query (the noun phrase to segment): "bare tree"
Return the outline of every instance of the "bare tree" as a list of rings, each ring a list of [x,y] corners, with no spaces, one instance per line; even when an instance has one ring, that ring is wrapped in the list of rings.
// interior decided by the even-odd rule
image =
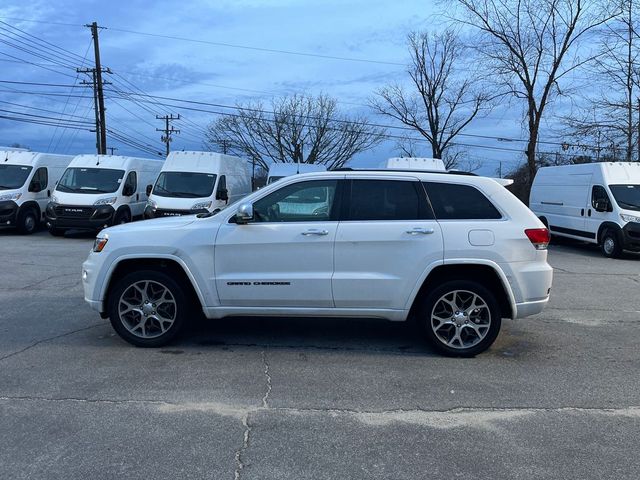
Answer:
[[[592,109],[579,108],[577,112],[563,117],[564,122],[569,128],[569,134],[575,138],[595,142],[598,158],[603,145],[614,145],[623,144],[626,148],[613,148],[614,158],[620,150],[627,162],[634,158],[634,146],[638,123],[635,115],[640,73],[638,62],[640,58],[638,31],[638,0],[617,0],[621,14],[608,24],[601,37],[601,51],[594,61],[590,76],[599,86],[593,93],[590,89],[585,100]]]
[[[453,145],[453,140],[478,114],[487,104],[487,96],[477,90],[477,81],[469,76],[461,79],[456,73],[456,69],[460,64],[466,49],[453,30],[448,30],[441,33],[411,33],[408,37],[408,45],[411,57],[411,63],[407,71],[411,81],[411,89],[407,90],[399,84],[388,85],[377,91],[371,102],[373,109],[380,114],[393,118],[416,131],[430,143],[433,158],[444,159],[446,150]]]
[[[612,19],[615,15],[609,2],[597,0],[455,0],[463,12],[458,21],[476,28],[479,34],[476,49],[484,58],[490,71],[495,73],[500,84],[507,87],[507,92],[526,103],[526,122],[528,126],[528,137],[526,154],[529,171],[528,179],[532,180],[537,169],[536,160],[537,143],[544,111],[561,91],[559,83],[570,72],[594,58],[590,55],[582,59],[578,54],[579,41],[590,32]]]
[[[369,124],[364,117],[349,117],[339,114],[336,101],[328,96],[322,94],[318,96],[295,95],[274,99],[271,103],[271,110],[266,110],[261,102],[252,102],[237,105],[237,112],[226,116],[221,116],[209,125],[205,143],[207,147],[247,157],[259,167],[267,170],[270,163],[295,163],[324,164],[329,169],[341,167],[355,155],[373,147],[383,139],[384,130]]]

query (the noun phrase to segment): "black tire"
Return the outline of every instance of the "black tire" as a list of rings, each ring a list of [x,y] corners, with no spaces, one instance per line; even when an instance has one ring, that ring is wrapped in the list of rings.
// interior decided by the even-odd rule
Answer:
[[[622,243],[620,234],[616,231],[612,229],[606,229],[601,236],[600,245],[602,253],[605,257],[612,258],[617,258],[621,256],[622,252]]]
[[[459,357],[472,357],[485,351],[493,344],[500,330],[501,324],[501,314],[499,304],[494,293],[475,281],[453,280],[439,286],[427,294],[423,299],[417,311],[417,319],[427,340],[436,351],[446,356]],[[484,306],[473,311],[476,315],[475,319],[461,312],[459,317],[454,321],[455,313],[450,304],[451,312],[442,313],[447,317],[446,321],[435,325],[431,315],[437,313],[436,306],[440,309],[443,304],[440,300],[456,291],[460,292],[456,298],[460,302],[469,307],[474,294],[484,302]],[[457,346],[445,343],[445,339],[453,340],[458,334]],[[461,322],[457,327],[455,323],[447,323],[456,321]],[[469,346],[464,346],[465,340]],[[441,333],[436,334],[435,329]]]
[[[113,225],[119,225],[123,224],[128,223],[131,221],[131,217],[129,213],[129,212],[125,209],[116,213],[113,223]]]
[[[142,270],[131,273],[116,281],[115,285],[111,288],[107,304],[108,313],[112,326],[119,336],[129,343],[138,347],[161,347],[176,339],[183,330],[188,320],[189,311],[186,293],[180,285],[168,275],[160,271],[154,270]],[[122,300],[129,300],[133,297],[126,298],[131,293],[135,293],[133,285],[141,282],[150,282],[152,289],[147,291],[150,303],[153,299],[154,289],[159,290],[158,285],[169,291],[175,304],[174,309],[163,312],[167,317],[173,315],[173,322],[164,333],[158,333],[158,320],[154,317],[155,311],[144,322],[144,326],[140,328],[140,333],[132,333],[131,324],[139,320],[142,325],[144,299],[141,297],[140,308],[121,315],[119,309]],[[155,336],[145,338],[144,333],[150,330]],[[154,309],[157,303],[152,303]]]
[[[52,227],[48,227],[48,231],[51,235],[55,237],[59,237],[64,236],[65,232],[65,230],[63,229]]]
[[[38,228],[39,223],[38,212],[33,208],[28,208],[18,213],[17,221],[16,225],[19,233],[28,235],[34,233]]]

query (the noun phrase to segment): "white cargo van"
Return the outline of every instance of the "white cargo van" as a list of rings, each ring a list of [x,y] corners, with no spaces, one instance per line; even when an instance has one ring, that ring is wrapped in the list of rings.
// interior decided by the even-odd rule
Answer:
[[[604,255],[610,257],[618,256],[623,250],[640,251],[640,163],[594,163],[540,168],[534,180],[530,196],[530,208],[550,229],[552,234],[581,240],[600,245]]]
[[[326,171],[327,170],[325,165],[301,163],[274,163],[270,165],[268,173],[267,184],[270,184],[278,180],[292,175],[322,171]]]
[[[150,194],[145,211],[145,218],[152,218],[221,211],[227,205],[251,193],[251,178],[246,159],[213,152],[187,151],[176,151],[169,154]]]
[[[434,158],[410,157],[394,157],[388,159],[386,163],[385,168],[391,169],[410,170],[435,171],[446,171],[445,165],[443,160]]]
[[[73,157],[65,155],[57,155],[13,149],[9,151],[0,151],[0,225],[9,225],[16,226],[21,233],[29,234],[33,233],[44,218],[44,213],[54,187]]]
[[[146,187],[154,183],[162,167],[163,161],[124,156],[98,155],[77,155],[71,162],[58,183],[46,210],[47,227],[52,235],[62,235],[67,229],[100,230],[108,226],[125,223],[143,215],[147,200]]]

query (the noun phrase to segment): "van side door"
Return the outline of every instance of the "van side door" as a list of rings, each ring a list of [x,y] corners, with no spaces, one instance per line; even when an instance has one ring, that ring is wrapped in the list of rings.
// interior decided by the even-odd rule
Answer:
[[[28,191],[33,194],[33,198],[39,205],[42,218],[44,218],[44,213],[46,209],[46,206],[49,201],[50,192],[49,187],[48,172],[47,167],[39,167],[34,173],[29,184]]]
[[[593,185],[591,190],[590,203],[587,207],[586,222],[585,230],[590,236],[589,240],[597,242],[597,234],[602,223],[608,220],[611,220],[613,209],[612,200],[605,187],[601,185]],[[619,219],[613,219],[614,222]]]

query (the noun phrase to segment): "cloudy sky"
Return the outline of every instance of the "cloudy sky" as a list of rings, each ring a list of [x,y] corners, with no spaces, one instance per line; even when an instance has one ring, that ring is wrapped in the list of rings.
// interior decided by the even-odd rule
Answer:
[[[113,83],[105,88],[224,105],[247,100],[268,100],[273,96],[297,92],[316,94],[322,92],[337,98],[342,112],[371,114],[366,105],[373,92],[388,82],[406,82],[405,65],[408,59],[405,41],[408,31],[437,28],[443,23],[434,2],[419,0],[289,0],[145,1],[137,0],[97,2],[79,0],[41,1],[3,0],[0,11],[0,45],[0,115],[15,117],[17,112],[46,117],[62,112],[76,122],[93,121],[91,90],[77,85],[87,77],[75,74],[84,57],[93,62],[90,31],[82,25],[94,21],[106,28],[100,31],[102,64],[115,72],[105,78]],[[180,113],[184,119],[174,123],[181,131],[172,144],[172,149],[202,149],[203,130],[215,114],[132,101],[107,94],[107,125],[125,138],[154,151],[164,150],[155,129],[163,126],[154,114]],[[33,150],[75,154],[95,151],[95,134],[84,130],[64,129],[0,118],[0,146],[20,142]],[[504,103],[468,128],[465,133],[524,139],[519,105]],[[468,148],[468,157],[483,162],[483,172],[494,172],[501,160],[507,168],[523,160],[521,153],[480,147],[524,149],[524,144],[466,137],[464,143],[478,146]],[[392,140],[356,158],[355,165],[373,165],[397,152]],[[116,153],[145,156],[149,154],[112,137],[108,146],[117,148]],[[6,82],[55,83],[62,87],[41,86]],[[216,111],[221,108],[181,103],[190,107]],[[316,57],[268,50],[309,53]],[[388,119],[371,116],[377,122],[389,123]],[[41,55],[33,56],[24,47]]]

